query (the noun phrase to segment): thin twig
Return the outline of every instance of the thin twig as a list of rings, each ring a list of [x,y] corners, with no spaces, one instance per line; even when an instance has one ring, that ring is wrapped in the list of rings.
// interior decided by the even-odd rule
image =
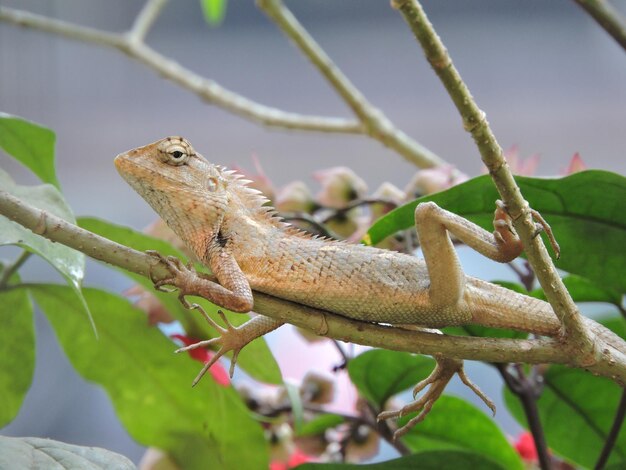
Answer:
[[[507,264],[515,273],[524,287],[528,291],[532,291],[535,279],[535,275],[530,266],[526,260],[524,260],[524,266],[525,270],[523,270],[516,265],[515,261],[507,263]]]
[[[346,369],[349,362],[351,358],[350,357],[345,351],[341,345],[339,341],[332,339],[332,343],[335,347],[339,353],[343,360],[342,364],[334,366],[333,367],[333,372],[337,372],[337,371]]]
[[[0,7],[0,20],[13,24],[58,35],[70,39],[118,49],[157,72],[161,76],[174,82],[205,100],[235,114],[267,126],[306,131],[317,131],[330,133],[365,134],[365,129],[359,121],[332,117],[310,116],[287,112],[255,102],[195,73],[176,62],[160,54],[140,40],[141,36],[146,34],[156,18],[160,1],[150,1],[148,6],[141,12],[145,15],[136,21],[131,33],[120,34],[101,31],[97,29],[85,27],[12,8]]]
[[[621,47],[626,51],[626,22],[616,10],[612,7],[610,3],[605,0],[573,0],[580,6],[610,35],[614,38]]]
[[[375,198],[364,198],[353,200],[343,207],[339,208],[322,207],[323,209],[327,209],[333,212],[324,218],[321,223],[325,224],[337,218],[341,218],[348,212],[358,207],[366,205],[383,204],[391,209],[395,209],[397,207],[397,203],[387,199]]]
[[[24,250],[16,260],[5,268],[0,279],[0,288],[5,287],[12,275],[28,260],[32,254],[31,252]]]
[[[540,394],[541,385],[537,383],[525,375],[521,367],[516,367],[516,376],[509,371],[507,364],[494,364],[511,392],[519,398],[521,403],[535,444],[541,469],[548,470],[551,468],[551,462],[543,429],[536,402]]]
[[[437,166],[445,163],[442,159],[429,150],[413,140],[404,133],[395,127],[382,111],[374,107],[341,71],[333,61],[299,22],[281,0],[258,0],[258,5],[281,29],[299,48],[302,52],[322,74],[359,119],[363,126],[366,134],[397,152],[409,161],[422,168]]]
[[[619,405],[618,406],[611,429],[605,441],[605,443],[594,469],[597,470],[602,470],[605,466],[617,441],[626,413],[626,390],[623,390]]]
[[[143,42],[149,31],[167,2],[167,0],[148,0],[136,18],[130,31],[128,34],[130,40],[136,42]]]
[[[600,360],[601,351],[599,351],[590,332],[584,326],[582,317],[558,274],[540,237],[534,237],[536,229],[528,203],[524,199],[503,156],[502,150],[489,126],[485,113],[478,107],[470,92],[453,63],[444,45],[428,19],[422,7],[417,0],[393,0],[392,5],[400,11],[422,48],[428,61],[446,89],[463,119],[465,130],[470,132],[500,194],[513,220],[514,226],[522,241],[529,261],[545,293],[547,299],[563,325],[563,338],[572,346],[576,346],[577,361],[581,365],[594,363]]]
[[[339,240],[341,238],[330,230],[324,225],[318,221],[312,216],[306,213],[302,212],[284,212],[279,215],[287,222],[291,222],[298,221],[303,222],[311,226],[317,231],[319,235]]]

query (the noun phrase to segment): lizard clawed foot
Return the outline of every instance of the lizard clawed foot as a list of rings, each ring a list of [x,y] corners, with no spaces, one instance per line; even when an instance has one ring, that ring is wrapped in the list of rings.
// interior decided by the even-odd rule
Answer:
[[[523,251],[523,246],[513,226],[511,217],[504,203],[500,200],[496,200],[496,209],[494,213],[493,225],[495,229],[493,233],[494,238],[499,246],[499,250],[501,253],[507,260],[516,258]]]
[[[512,227],[511,218],[506,205],[503,201],[497,199],[496,204],[497,208],[494,215],[494,236],[499,244],[507,244],[513,241],[519,244],[521,253],[521,242],[518,238],[516,233]],[[545,232],[554,251],[556,259],[560,259],[560,247],[556,239],[550,226],[540,213],[530,207],[529,211],[535,223],[536,230],[533,234],[533,239],[543,232]]]
[[[186,266],[179,258],[172,256],[164,256],[158,252],[153,250],[149,250],[145,252],[166,266],[170,273],[170,276],[162,279],[155,280],[151,269],[149,273],[150,278],[153,283],[156,290],[169,293],[173,292],[178,288],[178,297],[181,303],[188,309],[193,308],[184,298],[185,295],[189,295],[193,292],[191,288],[198,275],[191,262]],[[174,288],[168,288],[164,286],[171,286]]]
[[[415,411],[419,411],[418,415],[410,420],[403,426],[394,432],[394,440],[405,434],[418,423],[424,420],[426,416],[431,410],[433,405],[443,392],[448,383],[456,373],[463,383],[469,387],[492,411],[495,415],[495,405],[466,375],[463,368],[463,363],[461,360],[446,358],[436,358],[437,364],[434,370],[428,377],[417,384],[413,391],[414,398],[430,384],[429,388],[422,397],[408,404],[399,410],[382,412],[377,417],[377,421],[399,418],[407,414]]]
[[[219,337],[195,343],[188,346],[177,349],[174,353],[179,353],[203,347],[219,345],[220,347],[213,357],[206,363],[192,383],[192,387],[198,383],[212,365],[216,363],[223,355],[230,351],[233,351],[229,373],[232,379],[234,372],[234,368],[237,361],[238,355],[242,348],[250,342],[250,338],[241,334],[239,330],[230,323],[222,311],[218,309],[218,313],[226,326],[226,329],[220,326],[206,313],[202,307],[197,304],[191,304],[189,308],[199,310],[210,325],[220,333]]]

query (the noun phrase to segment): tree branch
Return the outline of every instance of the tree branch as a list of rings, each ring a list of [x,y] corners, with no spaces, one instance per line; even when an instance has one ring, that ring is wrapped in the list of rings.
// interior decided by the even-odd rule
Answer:
[[[130,31],[128,34],[130,40],[136,42],[143,42],[150,29],[158,17],[162,9],[166,6],[167,0],[148,0],[136,18]]]
[[[403,133],[379,110],[372,106],[351,82],[347,79],[284,6],[278,0],[261,1],[261,6],[301,48],[357,115],[358,120],[330,117],[302,115],[285,111],[258,103],[223,87],[216,82],[203,77],[162,55],[147,45],[144,40],[168,0],[148,0],[138,15],[129,31],[121,34],[85,27],[16,9],[0,7],[0,20],[16,25],[54,34],[70,39],[118,49],[133,59],[139,61],[165,78],[196,94],[206,101],[244,118],[267,126],[295,130],[366,135],[392,149],[419,167],[425,168],[445,164],[444,160]]]
[[[252,101],[245,97],[224,88],[216,82],[205,78],[195,73],[176,62],[160,54],[141,41],[155,20],[164,3],[164,0],[150,0],[139,15],[130,32],[125,34],[110,33],[10,8],[0,7],[0,20],[16,25],[58,35],[73,40],[115,48],[147,66],[165,78],[174,82],[205,100],[235,114],[267,126],[306,131],[317,131],[330,133],[365,134],[365,128],[357,121],[332,117],[310,116],[287,112]]]
[[[451,358],[476,360],[490,362],[556,363],[580,367],[573,351],[557,339],[546,338],[538,339],[518,339],[461,337],[409,330],[354,320],[254,291],[254,312],[310,330],[319,335],[354,343],[395,350],[430,355],[436,354]],[[153,279],[158,280],[170,276],[166,266],[151,256],[104,238],[74,225],[60,218],[29,205],[5,191],[0,190],[0,214],[42,236],[80,251],[93,258],[147,277],[151,270]],[[608,347],[601,359],[585,368],[590,371],[621,383],[626,383],[626,355]]]
[[[429,150],[413,140],[404,133],[395,127],[382,111],[374,107],[350,81],[294,16],[281,0],[258,0],[258,5],[281,29],[298,47],[303,54],[308,58],[352,110],[364,127],[364,132],[384,145],[396,151],[406,159],[419,167],[425,168],[445,164],[442,159]]]
[[[392,5],[400,11],[422,48],[428,61],[446,89],[463,119],[465,129],[472,135],[484,163],[488,168],[502,199],[506,205],[513,220],[514,226],[522,241],[529,262],[535,272],[549,302],[562,323],[564,340],[572,347],[576,347],[577,363],[582,366],[592,364],[601,360],[602,351],[599,351],[590,332],[584,326],[582,317],[560,278],[540,237],[536,236],[536,228],[528,203],[523,197],[503,156],[502,150],[489,126],[485,113],[477,105],[454,65],[444,45],[417,0],[393,0]]]
[[[606,0],[573,0],[582,8],[610,35],[614,38],[621,47],[626,51],[626,27],[624,19],[621,16]]]

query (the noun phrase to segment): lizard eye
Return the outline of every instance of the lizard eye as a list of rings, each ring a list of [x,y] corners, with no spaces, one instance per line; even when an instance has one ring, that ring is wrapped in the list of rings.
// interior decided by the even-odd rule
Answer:
[[[167,148],[161,153],[161,160],[165,163],[175,166],[179,166],[185,164],[189,156],[189,153],[186,148],[180,145],[172,145]]]

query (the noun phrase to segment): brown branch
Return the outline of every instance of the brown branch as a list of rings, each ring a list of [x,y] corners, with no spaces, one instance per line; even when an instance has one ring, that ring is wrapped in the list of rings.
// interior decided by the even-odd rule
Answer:
[[[310,330],[319,335],[354,343],[395,350],[430,355],[440,355],[451,358],[476,360],[487,362],[520,362],[532,364],[555,363],[581,367],[571,349],[557,339],[548,338],[534,339],[521,339],[460,337],[420,331],[413,331],[354,320],[254,291],[255,312]],[[42,236],[80,251],[93,258],[147,277],[151,270],[153,279],[158,280],[170,276],[166,266],[151,256],[99,236],[51,214],[31,206],[5,191],[0,190],[0,214]],[[607,377],[619,383],[626,383],[626,356],[617,350],[607,349],[601,359],[585,368],[593,373]]]
[[[522,241],[529,261],[544,291],[549,302],[563,325],[563,337],[571,347],[575,347],[577,363],[582,366],[596,363],[601,360],[602,351],[599,351],[590,332],[584,326],[582,317],[558,274],[540,237],[535,237],[536,229],[528,203],[523,197],[503,156],[502,150],[489,126],[485,113],[478,107],[471,94],[454,65],[444,45],[417,0],[393,0],[392,5],[399,10],[422,48],[429,63],[443,84],[463,119],[464,128],[472,135],[484,163],[487,167],[498,190],[512,217],[514,226]]]
[[[61,36],[69,39],[118,49],[133,59],[144,64],[163,77],[194,93],[206,101],[240,116],[267,126],[308,131],[316,131],[332,133],[363,134],[365,130],[359,121],[332,117],[310,116],[287,112],[255,102],[243,96],[226,89],[216,82],[205,78],[184,67],[178,63],[160,54],[143,42],[158,13],[157,7],[165,2],[158,0],[148,2],[136,20],[131,30],[126,34],[111,33],[77,25],[20,10],[0,6],[0,20],[19,26],[25,27]]]
[[[540,387],[536,380],[527,377],[521,367],[516,368],[517,375],[511,373],[506,364],[494,364],[500,373],[510,391],[518,397],[522,405],[536,448],[541,470],[549,470],[551,467],[550,458],[547,445],[536,402],[540,395]]]
[[[363,126],[365,133],[369,136],[397,152],[409,161],[422,168],[437,166],[446,163],[442,159],[395,127],[382,111],[373,106],[344,74],[294,16],[281,0],[257,0],[258,5],[281,29],[288,36],[319,71],[356,115]]]
[[[0,7],[0,21],[58,35],[69,39],[118,49],[133,59],[142,63],[163,77],[194,93],[206,101],[242,117],[266,126],[294,130],[366,135],[392,149],[416,165],[422,168],[443,165],[445,161],[395,127],[391,121],[379,110],[372,106],[342,73],[281,3],[274,0],[261,0],[261,5],[270,15],[301,48],[357,115],[357,120],[332,117],[312,116],[288,112],[258,103],[223,87],[215,81],[202,77],[171,59],[160,54],[145,43],[145,39],[167,0],[148,0],[128,32],[120,34],[107,32],[70,23],[12,8]]]
[[[621,398],[609,433],[597,462],[594,468],[596,470],[600,470],[604,468],[608,460],[615,445],[625,418],[626,416],[626,390],[623,390]]]

